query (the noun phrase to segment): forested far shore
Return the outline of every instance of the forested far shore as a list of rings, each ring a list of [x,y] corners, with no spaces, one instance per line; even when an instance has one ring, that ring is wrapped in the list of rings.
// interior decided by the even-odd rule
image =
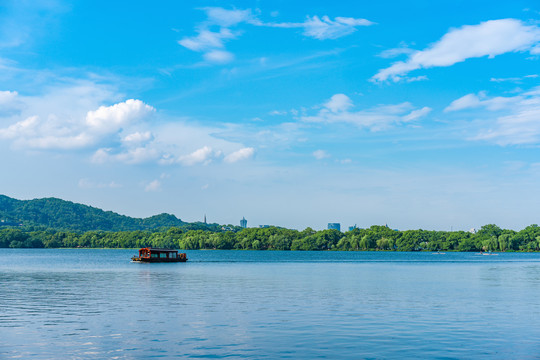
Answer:
[[[384,251],[540,251],[540,227],[535,224],[531,225],[520,231],[502,229],[490,223],[475,233],[461,231],[393,230],[385,226],[372,226],[367,229],[354,229],[345,233],[335,230],[314,231],[311,227],[301,231],[275,227],[263,228],[248,228],[237,232],[227,231],[183,230],[174,226],[165,231],[152,232],[148,231],[89,231],[80,233],[67,231],[6,228],[0,230],[0,247],[5,248],[134,248],[149,247],[172,248],[187,250],[208,249],[262,250],[297,250]]]

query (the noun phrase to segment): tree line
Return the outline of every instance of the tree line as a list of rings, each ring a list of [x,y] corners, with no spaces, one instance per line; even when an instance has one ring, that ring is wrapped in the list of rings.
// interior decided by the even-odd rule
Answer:
[[[531,225],[520,231],[502,229],[493,224],[483,226],[477,233],[461,231],[393,230],[385,226],[374,225],[366,229],[354,229],[345,233],[335,230],[326,230],[316,231],[310,228],[301,231],[276,227],[243,229],[239,231],[215,231],[174,227],[159,231],[94,231],[78,232],[58,230],[7,228],[0,230],[0,248],[127,248],[156,247],[190,250],[205,249],[268,250],[291,250],[390,251],[540,251],[540,227],[535,224]]]

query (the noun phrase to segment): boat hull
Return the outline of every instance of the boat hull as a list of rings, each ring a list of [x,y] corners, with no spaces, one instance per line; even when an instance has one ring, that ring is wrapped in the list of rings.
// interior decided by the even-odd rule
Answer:
[[[175,259],[159,258],[146,258],[132,257],[132,261],[136,262],[155,263],[167,263],[186,262],[187,258],[182,259],[180,258]]]

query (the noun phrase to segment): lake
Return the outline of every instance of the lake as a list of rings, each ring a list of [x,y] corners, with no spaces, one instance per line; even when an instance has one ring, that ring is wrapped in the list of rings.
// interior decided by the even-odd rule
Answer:
[[[160,358],[307,359],[392,359],[415,358],[446,359],[540,359],[540,253],[502,253],[493,257],[470,253],[320,252],[240,251],[188,251],[188,263],[157,264],[131,263],[130,258],[137,250],[60,249],[3,249],[0,264],[0,359],[137,359]]]

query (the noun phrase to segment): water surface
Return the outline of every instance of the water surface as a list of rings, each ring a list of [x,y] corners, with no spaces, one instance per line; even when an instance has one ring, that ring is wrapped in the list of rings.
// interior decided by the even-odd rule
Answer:
[[[232,251],[188,251],[188,263],[162,264],[142,264],[129,262],[134,250],[3,249],[0,269],[0,358],[47,359],[105,359],[189,358],[289,359],[308,358],[347,359],[429,358],[438,359],[539,359],[540,354],[540,254],[505,254],[486,256],[469,253],[324,252]]]

